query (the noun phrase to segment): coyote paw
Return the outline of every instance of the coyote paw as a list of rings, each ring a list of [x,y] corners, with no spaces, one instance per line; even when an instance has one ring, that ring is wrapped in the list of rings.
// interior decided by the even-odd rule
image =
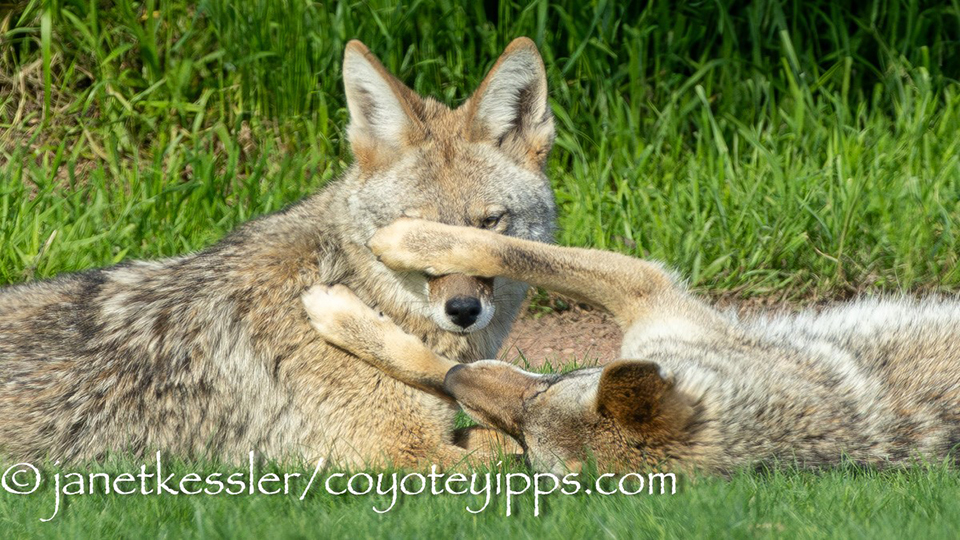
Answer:
[[[425,252],[426,245],[420,238],[429,226],[428,222],[406,218],[402,218],[385,227],[378,229],[367,245],[382,263],[395,270],[406,271],[422,271],[431,275],[436,274],[436,269],[431,266],[428,260],[430,254]]]
[[[494,233],[466,227],[452,226],[430,221],[406,218],[401,218],[376,232],[367,245],[381,262],[392,269],[402,271],[416,271],[435,276],[460,273],[470,275],[484,275],[476,261],[484,259],[486,254],[485,245],[486,236]]]
[[[324,339],[339,346],[347,345],[351,340],[351,336],[364,328],[365,323],[378,323],[388,320],[385,316],[376,312],[368,306],[347,287],[343,285],[315,285],[305,292],[301,298],[307,312],[311,324],[321,335]]]

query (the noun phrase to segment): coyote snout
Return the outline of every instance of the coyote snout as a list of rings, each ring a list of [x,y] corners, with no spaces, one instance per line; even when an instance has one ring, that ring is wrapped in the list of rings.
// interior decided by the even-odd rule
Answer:
[[[529,373],[508,363],[492,360],[482,360],[468,365],[458,364],[449,369],[444,378],[442,385],[443,390],[457,401],[466,412],[486,425],[497,428],[523,444],[523,406],[531,396],[543,391],[549,387],[555,377]]]
[[[432,278],[428,280],[430,310],[437,325],[449,332],[468,333],[485,328],[493,318],[495,311],[495,305],[493,301],[494,283],[493,279],[471,277],[459,274],[453,274]]]

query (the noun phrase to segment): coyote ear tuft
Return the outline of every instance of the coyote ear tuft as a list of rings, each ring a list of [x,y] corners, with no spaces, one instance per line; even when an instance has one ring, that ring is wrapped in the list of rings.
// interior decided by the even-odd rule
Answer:
[[[660,367],[653,362],[631,361],[618,361],[605,367],[602,373],[597,394],[597,413],[613,417],[622,426],[639,428],[654,421],[660,414],[665,395],[672,388],[672,383],[661,376]]]
[[[348,136],[355,153],[360,149],[381,150],[388,149],[399,150],[405,145],[413,143],[422,132],[422,119],[424,104],[421,98],[392,75],[361,41],[353,40],[346,45],[343,66],[343,76],[346,98],[350,116]]]
[[[496,144],[520,163],[537,168],[543,167],[555,136],[552,114],[549,107],[546,74],[542,59],[532,40],[522,37],[511,42],[473,95],[469,104],[469,131],[473,140],[488,140]]]

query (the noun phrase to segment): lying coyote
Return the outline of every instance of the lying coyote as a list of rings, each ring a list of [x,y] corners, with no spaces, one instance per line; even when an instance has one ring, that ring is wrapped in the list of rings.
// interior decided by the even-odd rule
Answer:
[[[455,409],[447,402],[416,391],[327,344],[311,329],[300,303],[301,294],[316,283],[342,283],[450,359],[470,361],[496,354],[525,296],[526,285],[501,278],[484,280],[455,274],[432,279],[395,273],[377,261],[365,245],[375,230],[405,215],[492,229],[508,235],[544,241],[552,238],[555,214],[552,189],[542,169],[554,138],[544,65],[533,41],[518,37],[507,48],[471,97],[455,110],[414,92],[391,74],[361,42],[351,41],[344,52],[343,81],[350,118],[347,134],[355,160],[339,180],[289,208],[247,223],[213,246],[199,252],[156,261],[126,261],[119,265],[0,289],[0,456],[73,460],[99,459],[113,452],[145,453],[160,450],[182,457],[209,457],[237,461],[254,451],[268,459],[324,457],[343,465],[413,465],[421,461],[457,461],[465,454],[473,436],[453,437]]]
[[[944,458],[960,440],[960,303],[954,300],[858,301],[820,313],[761,316],[745,321],[721,313],[688,294],[662,266],[609,252],[551,246],[479,230],[405,218],[377,232],[369,246],[382,262],[395,269],[437,275],[501,276],[549,288],[607,309],[623,330],[622,360],[600,368],[581,369],[562,375],[537,375],[492,359],[464,366],[437,355],[382,315],[375,313],[343,286],[314,288],[303,297],[313,325],[326,340],[355,354],[398,379],[435,395],[450,395],[477,421],[505,432],[520,442],[534,468],[556,472],[577,468],[588,455],[607,471],[662,466],[718,471],[762,463],[789,462],[809,466],[835,464],[845,457],[858,463],[878,465],[904,463],[919,457]]]

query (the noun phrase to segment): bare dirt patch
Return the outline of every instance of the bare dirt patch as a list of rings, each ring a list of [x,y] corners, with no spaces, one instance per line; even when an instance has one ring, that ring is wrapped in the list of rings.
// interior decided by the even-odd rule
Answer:
[[[550,294],[548,303],[555,303],[558,298],[571,309],[538,315],[526,309],[514,325],[511,333],[502,346],[499,357],[522,366],[526,363],[533,367],[538,367],[546,363],[559,367],[575,362],[581,365],[602,365],[619,358],[622,334],[618,326],[606,312],[581,304],[559,295]],[[828,300],[798,302],[766,297],[745,299],[738,299],[728,295],[708,296],[704,299],[719,310],[731,310],[741,317],[747,317],[764,312],[770,314],[812,307],[816,310],[832,303]]]
[[[523,365],[524,359],[532,366],[539,366],[546,362],[558,367],[575,361],[582,365],[602,364],[618,358],[622,336],[619,328],[609,315],[602,311],[576,306],[569,310],[549,313],[535,318],[528,312],[515,323],[512,331],[501,349],[500,357]]]

